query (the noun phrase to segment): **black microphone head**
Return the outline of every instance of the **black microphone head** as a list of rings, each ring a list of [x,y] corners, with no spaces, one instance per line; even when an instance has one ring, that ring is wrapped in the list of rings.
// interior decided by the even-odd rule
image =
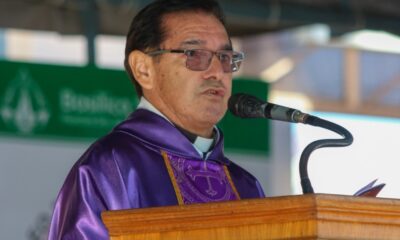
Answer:
[[[261,118],[265,117],[264,110],[265,106],[263,101],[253,96],[246,94],[242,93],[238,93],[231,96],[228,102],[228,108],[233,115],[243,118]]]

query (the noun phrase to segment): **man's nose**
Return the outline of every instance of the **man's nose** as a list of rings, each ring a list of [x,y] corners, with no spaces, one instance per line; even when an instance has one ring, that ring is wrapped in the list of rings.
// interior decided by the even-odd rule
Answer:
[[[212,58],[211,59],[210,65],[206,72],[206,73],[210,75],[210,76],[207,77],[213,77],[218,80],[222,79],[222,78],[225,73],[223,68],[222,63],[219,58],[216,54],[213,54]]]

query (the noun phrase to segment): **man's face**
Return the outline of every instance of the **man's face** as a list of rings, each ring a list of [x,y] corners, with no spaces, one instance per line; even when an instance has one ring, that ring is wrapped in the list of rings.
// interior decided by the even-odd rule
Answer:
[[[153,104],[174,123],[196,134],[207,137],[211,135],[212,128],[224,115],[227,109],[227,102],[231,94],[231,87],[232,73],[225,73],[218,58],[214,55],[210,65],[205,71],[192,71],[186,67],[186,56],[182,53],[167,53],[153,58],[156,73],[155,80],[156,84],[152,94],[153,100]],[[224,26],[214,16],[201,12],[183,12],[164,15],[163,22],[163,26],[166,33],[165,40],[160,47],[162,49],[205,49],[213,51],[222,50],[231,48],[230,41]]]

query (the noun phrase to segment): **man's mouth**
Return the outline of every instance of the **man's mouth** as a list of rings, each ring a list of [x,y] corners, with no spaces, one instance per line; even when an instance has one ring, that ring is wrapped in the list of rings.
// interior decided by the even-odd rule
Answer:
[[[222,89],[219,89],[213,88],[211,89],[207,89],[204,93],[211,96],[224,97],[225,93],[226,92]]]

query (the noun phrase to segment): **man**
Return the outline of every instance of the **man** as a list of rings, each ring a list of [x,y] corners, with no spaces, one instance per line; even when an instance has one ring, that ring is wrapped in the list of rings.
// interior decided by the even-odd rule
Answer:
[[[233,51],[229,37],[225,29],[221,12],[217,2],[210,0],[159,0],[147,6],[133,20],[127,38],[125,61],[125,66],[132,79],[141,98],[138,108],[128,119],[115,127],[111,133],[94,143],[74,166],[65,181],[57,200],[50,229],[49,239],[107,239],[108,235],[100,216],[102,211],[135,208],[233,200],[263,197],[263,191],[255,178],[250,174],[226,158],[223,153],[223,134],[215,125],[225,114],[231,91],[232,72],[238,70],[244,54]]]

